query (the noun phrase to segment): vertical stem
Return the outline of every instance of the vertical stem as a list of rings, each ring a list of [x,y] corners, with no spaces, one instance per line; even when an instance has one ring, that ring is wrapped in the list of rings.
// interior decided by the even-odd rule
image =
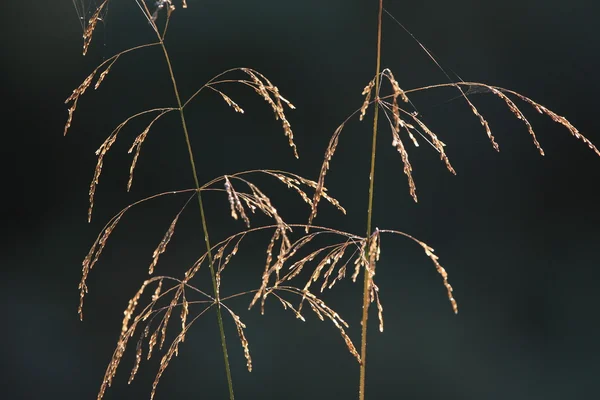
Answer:
[[[217,305],[217,318],[220,334],[221,345],[224,359],[225,369],[228,384],[229,394],[229,399],[234,400],[233,384],[232,380],[222,316],[221,311],[220,298],[216,280],[215,272],[204,208],[200,190],[200,186],[189,135],[183,108],[173,71],[169,55],[164,44],[163,38],[159,37],[160,43],[167,63],[177,102],[183,129],[188,151],[189,158],[197,191],[197,195],[205,241],[209,263],[213,289]]]
[[[371,236],[374,192],[375,165],[376,157],[377,131],[379,112],[379,79],[381,56],[381,34],[382,22],[383,0],[379,0],[376,65],[375,88],[375,105],[373,125],[371,160],[371,165],[369,179],[369,194],[367,224],[367,237]],[[364,273],[363,298],[362,317],[361,324],[362,328],[361,341],[361,359],[360,372],[359,395],[359,400],[365,400],[365,394],[366,363],[368,310],[370,302],[369,293],[371,282],[371,276],[366,270]],[[376,265],[371,265],[370,267],[373,271]]]

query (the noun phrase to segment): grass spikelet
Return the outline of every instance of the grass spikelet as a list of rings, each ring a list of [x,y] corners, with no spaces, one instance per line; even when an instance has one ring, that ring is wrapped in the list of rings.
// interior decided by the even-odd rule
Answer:
[[[369,105],[373,87],[375,86],[375,80],[376,78],[372,79],[363,90],[361,94],[365,97],[364,101],[361,107],[359,119],[361,122],[366,114],[366,111]]]
[[[241,68],[242,71],[249,75],[256,86],[254,86],[255,90],[272,108],[276,118],[277,119],[281,120],[285,135],[288,139],[289,146],[292,148],[295,158],[299,158],[296,146],[293,140],[293,134],[290,123],[287,119],[283,106],[284,102],[291,110],[295,108],[291,103],[280,94],[278,88],[275,86],[263,75],[254,70],[247,68]],[[259,75],[263,80],[259,79]],[[275,99],[273,101],[272,95]]]
[[[287,231],[291,231],[290,226],[282,219],[277,210],[272,204],[270,198],[263,193],[257,186],[245,180],[245,182],[251,190],[254,197],[257,201],[258,206],[264,214],[274,219],[278,226],[281,233],[281,249],[284,253],[290,246],[290,241],[287,235]]]
[[[160,242],[156,249],[154,250],[152,258],[153,258],[149,268],[149,274],[153,274],[155,268],[158,262],[160,255],[166,251],[167,246],[171,239],[175,229],[177,223],[182,211],[180,211],[173,220],[170,225],[167,231]]]
[[[418,244],[422,247],[426,254],[431,260],[434,264],[438,273],[440,274],[443,280],[443,284],[447,291],[448,298],[452,306],[453,311],[458,314],[458,306],[456,301],[452,293],[453,289],[448,280],[448,275],[447,271],[443,268],[439,262],[439,257],[434,254],[434,249],[425,243],[406,233],[393,230],[384,229],[386,230],[378,230],[379,233],[392,233],[398,235],[403,236],[410,239]]]
[[[447,291],[448,299],[450,300],[454,313],[457,314],[458,312],[458,307],[456,302],[452,294],[453,290],[452,286],[448,283],[448,275],[445,269],[441,265],[438,261],[439,257],[433,253],[434,250],[426,244],[420,241],[419,243],[425,251],[426,255],[432,260],[438,272],[443,278],[443,283]]]
[[[488,123],[486,119],[480,114],[478,110],[474,105],[468,98],[464,93],[460,87],[460,86],[456,85],[456,86],[462,94],[464,99],[465,99],[474,115],[477,116],[481,124],[485,129],[487,135],[494,149],[499,153],[499,146],[495,140]]]
[[[408,179],[410,194],[414,201],[417,202],[418,200],[416,192],[416,186],[413,179],[412,174],[412,166],[409,160],[407,152],[396,128],[392,129],[393,140],[392,144],[400,154],[402,159],[403,165],[403,170]]]
[[[532,138],[534,144],[542,156],[546,155],[545,154],[537,138],[532,126],[524,115],[514,102],[503,93],[495,88],[489,87],[492,93],[501,98],[505,102],[507,106],[514,115],[525,124]]]
[[[352,282],[355,283],[360,271],[361,266],[367,266],[368,264],[367,253],[366,249],[368,240],[367,238],[361,240],[359,244],[358,255],[355,259],[354,263],[355,267],[354,273],[351,277]]]
[[[88,210],[88,222],[90,222],[94,203],[94,198],[96,190],[102,170],[104,158],[107,153],[116,141],[118,135],[127,124],[129,122],[135,118],[150,113],[161,112],[136,139],[129,151],[130,154],[135,146],[137,149],[130,170],[130,175],[127,189],[130,189],[133,177],[133,171],[135,167],[141,146],[150,128],[156,120],[166,113],[175,110],[172,108],[158,108],[141,112],[131,116],[117,126],[111,133],[95,153],[98,157],[96,166],[93,178],[90,184],[89,197],[90,206]]]
[[[95,69],[91,74],[87,76],[80,86],[73,90],[73,93],[65,100],[65,104],[72,103],[68,110],[68,116],[67,121],[64,128],[64,135],[66,135],[71,125],[74,113],[76,109],[79,98],[84,94],[87,89],[91,84],[94,77],[97,71]]]
[[[364,263],[363,264],[367,278],[364,292],[369,293],[371,304],[378,295],[378,289],[373,280],[376,268],[376,263],[379,259],[380,253],[380,237],[379,230],[376,229],[367,242],[368,250],[368,254],[365,255],[368,257],[368,262]],[[382,330],[382,315],[380,321],[380,327]],[[378,308],[381,306],[378,303]],[[366,303],[367,307],[368,303]]]
[[[158,301],[159,297],[161,294],[163,279],[160,279],[156,289],[155,290],[152,297],[152,302],[154,302]]]
[[[263,299],[266,294],[266,289],[268,285],[271,269],[271,264],[273,256],[273,251],[276,241],[281,237],[281,232],[279,228],[277,228],[272,236],[270,241],[267,247],[266,253],[267,255],[264,272],[263,272],[260,289],[256,293],[254,297],[249,306],[249,309],[253,307],[258,300],[262,297]],[[263,313],[265,309],[261,309],[261,313]]]
[[[107,59],[97,66],[72,93],[65,101],[65,104],[71,104],[68,110],[68,117],[64,129],[64,134],[65,136],[71,126],[74,113],[77,107],[78,100],[86,91],[92,83],[93,79],[102,68],[105,68],[100,74],[94,86],[95,91],[101,84],[109,72],[112,66],[121,55],[143,48],[157,45],[160,43],[149,43],[151,44],[140,45],[121,52]],[[93,27],[89,24],[86,31],[90,29],[93,31]],[[95,20],[97,21],[100,13],[95,14]],[[98,10],[100,10],[108,0],[106,0]]]
[[[295,316],[305,322],[305,320],[301,313],[302,302],[307,301],[311,309],[322,322],[326,318],[330,320],[339,331],[350,353],[361,363],[360,356],[355,347],[351,339],[345,331],[344,327],[348,328],[348,324],[343,320],[339,314],[332,309],[322,300],[307,290],[301,290],[293,286],[280,286],[267,289],[265,296],[274,295],[281,303],[285,309],[289,308],[297,315]],[[300,307],[297,309],[292,306],[290,302],[276,294],[276,290],[300,296],[302,298]]]
[[[140,135],[138,135],[132,145],[128,151],[129,154],[131,154],[135,147],[135,153],[130,167],[128,184],[127,185],[127,191],[130,191],[132,185],[134,169],[135,169],[142,145],[146,138],[149,131],[154,123],[168,111],[163,110],[159,115],[155,117],[143,131]]]
[[[308,196],[305,191],[298,186],[303,182],[295,178],[284,175],[280,173],[272,173],[272,175],[276,177],[288,187],[296,191],[300,195],[304,202],[311,206],[312,206],[312,200]]]
[[[246,359],[246,363],[248,371],[252,373],[252,360],[249,349],[249,342],[245,336],[244,329],[247,326],[240,320],[239,316],[234,313],[229,307],[225,307],[232,317],[236,326],[242,347],[244,351],[244,355]]]
[[[280,302],[285,310],[289,309],[293,311],[297,319],[299,319],[303,322],[307,322],[306,321],[304,317],[292,304],[292,303],[280,296],[273,290],[269,292],[271,293],[270,294],[276,297]]]
[[[325,288],[331,288],[335,282],[335,280],[331,283],[329,283],[329,279],[335,268],[340,259],[344,256],[345,250],[346,252],[348,241],[344,245],[340,246],[333,251],[330,260],[330,266],[323,276],[323,282],[319,292],[323,292]]]
[[[600,150],[589,140],[585,136],[580,133],[578,129],[573,126],[566,118],[557,114],[553,111],[545,107],[529,98],[518,93],[510,90],[499,88],[495,88],[495,89],[510,93],[514,95],[533,106],[540,114],[544,114],[548,116],[555,122],[563,126],[568,129],[572,136],[581,141],[585,143],[596,155],[600,156]]]
[[[184,291],[183,295],[183,299],[181,307],[181,316],[180,314],[182,331],[184,333],[187,320],[188,314],[189,316],[189,304],[186,297]],[[181,342],[183,342],[185,338],[184,334],[181,339]]]
[[[173,357],[178,355],[178,351],[179,345],[182,341],[185,332],[183,330],[173,341],[166,354],[162,357],[157,374],[153,383],[151,392],[150,399],[153,400],[155,395],[158,384],[162,375],[168,366],[170,362]]]
[[[203,309],[199,314],[195,316],[191,322],[186,325],[173,341],[170,346],[168,350],[162,358],[160,362],[159,368],[157,374],[153,383],[150,398],[152,400],[155,396],[157,387],[162,375],[168,366],[173,356],[177,356],[178,352],[179,344],[182,343],[188,330],[192,326],[195,321],[213,306],[213,304],[211,304]]]
[[[331,263],[332,250],[325,255],[317,265],[310,277],[303,290],[309,290],[310,286],[319,279],[321,273],[325,266]],[[330,249],[326,247],[314,251],[307,256],[300,260],[297,265],[292,265],[296,270],[292,276],[294,276],[298,274],[302,268],[307,262],[311,261],[321,253],[325,252]],[[286,279],[289,280],[290,278]]]
[[[348,324],[333,310],[328,306],[320,299],[310,292],[306,291],[303,291],[303,296],[309,301],[312,306],[314,306],[313,310],[318,309],[320,313],[327,317],[336,327],[339,331],[350,353],[356,358],[359,363],[361,363],[361,358],[348,334],[345,332],[344,327],[348,328]]]
[[[169,321],[173,310],[176,306],[180,297],[183,293],[183,289],[181,286],[177,289],[176,293],[171,301],[169,306],[166,311],[161,322],[161,327],[160,334],[161,336],[159,344],[159,349],[163,349],[162,348],[166,339],[166,333]]]
[[[302,248],[309,243],[316,237],[317,233],[312,233],[304,236],[293,243],[290,247],[290,249],[286,255],[282,258],[282,262],[288,260],[292,257]],[[280,283],[286,280],[291,280],[295,276],[300,273],[305,262],[310,261],[313,257],[314,252],[293,264],[289,268],[290,272],[277,282]]]
[[[123,355],[129,339],[130,339],[133,334],[133,328],[135,328],[134,324],[127,333],[127,334],[120,337],[115,351],[107,369],[97,397],[98,400],[102,399],[107,389],[111,386],[117,370]]]
[[[568,119],[560,115],[540,104],[530,98],[512,90],[477,82],[465,82],[463,81],[454,83],[430,85],[410,90],[406,92],[413,92],[446,87],[457,87],[475,114],[479,117],[489,136],[491,136],[488,125],[468,98],[461,87],[474,87],[485,92],[490,92],[502,99],[513,114],[525,124],[534,143],[540,154],[544,155],[544,151],[538,141],[532,126],[518,107],[506,94],[510,94],[531,105],[538,113],[546,115],[554,121],[569,130],[570,134],[587,145],[596,155],[600,156],[600,150],[575,127],[571,123]],[[494,149],[498,151],[498,147],[492,136],[491,138]]]
[[[301,197],[304,201],[312,207],[313,202],[303,190],[299,187],[300,183],[315,189],[317,189],[318,183],[295,174],[287,173],[285,174],[273,171],[265,170],[264,172],[276,177],[289,187],[294,189]],[[344,214],[347,212],[337,199],[330,196],[327,192],[327,188],[323,187],[322,189],[321,196],[322,197]]]
[[[134,365],[130,374],[129,381],[128,379],[128,384],[132,383],[139,369],[140,364],[142,359],[142,338],[140,338],[136,347],[136,353],[135,358]]]
[[[209,86],[209,88],[215,91],[221,95],[221,96],[228,105],[234,109],[234,111],[243,114],[244,110],[235,102],[228,96],[221,91],[211,86]]]
[[[226,175],[224,178],[225,183],[224,183],[231,209],[231,215],[236,221],[238,218],[238,213],[244,221],[247,227],[250,227],[250,222],[245,212],[241,202],[238,195],[230,181]]]
[[[132,299],[130,299],[128,306],[124,313],[124,317],[122,323],[122,333],[125,334],[129,329],[129,322],[131,319],[136,307],[137,307],[140,298],[148,284],[152,281],[146,280]]]
[[[104,70],[99,76],[94,86],[94,89],[97,90],[109,72],[113,64],[117,61],[120,56],[120,54],[116,54],[112,59],[108,65]]]
[[[96,240],[87,255],[84,259],[82,265],[82,277],[78,287],[80,291],[80,300],[78,312],[81,321],[83,319],[83,304],[85,295],[88,290],[86,283],[89,273],[98,260],[104,248],[108,238],[119,222],[123,214],[124,213],[120,213],[108,223]]]
[[[222,255],[226,246],[230,243],[229,239],[223,247],[219,250],[220,254],[215,255],[214,260],[218,260],[219,262],[218,268],[216,273],[217,293],[221,292],[220,291],[221,281],[221,275],[226,266],[228,265],[232,257],[236,255],[239,249],[240,242],[244,239],[245,235],[238,236],[238,238],[233,248],[229,254],[223,260]]]
[[[454,175],[456,175],[456,172],[452,166],[446,154],[444,149],[445,145],[442,141],[439,140],[436,134],[432,132],[426,124],[419,119],[416,115],[410,114],[413,119],[429,137],[431,140],[431,142],[440,155],[441,160],[443,160],[448,170]]]
[[[392,97],[396,100],[397,105],[397,98],[400,97],[403,102],[408,103],[409,100],[404,90],[401,89],[391,70],[386,68],[381,72],[381,76],[386,77],[390,83],[392,87],[393,93]]]
[[[90,205],[88,211],[88,222],[92,222],[91,221],[92,212],[94,204],[94,199],[96,188],[99,182],[99,178],[101,174],[102,170],[104,157],[116,140],[117,135],[110,135],[95,153],[98,157],[96,167],[94,171],[94,175],[90,185],[89,194],[89,199]]]
[[[383,307],[380,301],[379,294],[379,288],[373,282],[372,284],[372,294],[376,302],[377,307],[378,311],[379,329],[380,333],[384,331]]]
[[[108,0],[104,0],[97,8],[93,15],[89,20],[83,34],[84,43],[83,46],[83,55],[86,55],[97,23],[100,19],[100,15],[103,10],[106,5],[107,7]]]
[[[158,330],[151,335],[151,336],[148,342],[148,347],[147,360],[150,360],[151,358],[153,349],[157,342],[158,334]]]
[[[106,389],[110,387],[115,376],[127,346],[129,340],[135,332],[138,322],[150,316],[151,310],[147,310],[136,317],[130,327],[120,335],[117,345],[110,362],[108,366],[97,397],[98,400],[102,399],[106,391]],[[137,366],[137,359],[134,368],[131,372],[135,375],[134,371],[137,371],[136,364]],[[137,358],[137,351],[136,353],[136,360]],[[139,353],[139,354],[141,358],[141,353]]]
[[[322,197],[325,190],[324,181],[329,168],[331,159],[335,153],[338,143],[340,135],[345,125],[345,122],[337,127],[329,142],[328,146],[325,153],[324,159],[319,176],[312,203],[311,210],[308,221],[308,225],[310,226],[317,215],[317,207],[321,197]],[[306,232],[308,232],[308,226],[306,228]]]

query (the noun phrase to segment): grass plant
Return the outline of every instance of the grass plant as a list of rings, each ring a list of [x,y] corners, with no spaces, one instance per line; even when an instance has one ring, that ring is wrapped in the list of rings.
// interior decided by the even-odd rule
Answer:
[[[216,316],[229,399],[234,400],[234,386],[223,318],[231,318],[236,328],[248,371],[252,371],[252,358],[242,319],[227,301],[242,296],[249,297],[249,308],[256,306],[264,313],[266,300],[270,297],[303,321],[306,306],[322,320],[329,320],[338,331],[347,348],[358,364],[358,398],[366,399],[366,371],[368,319],[371,304],[375,302],[380,332],[384,329],[383,307],[374,278],[383,234],[411,239],[422,248],[440,275],[454,313],[459,311],[446,271],[429,245],[408,234],[392,229],[376,228],[373,218],[378,137],[382,120],[389,128],[393,146],[400,156],[410,195],[416,203],[418,198],[407,143],[412,142],[416,146],[425,141],[436,152],[450,173],[456,173],[446,152],[446,146],[411,106],[410,96],[414,93],[442,88],[454,88],[479,122],[495,150],[500,151],[489,124],[468,96],[470,90],[489,93],[498,98],[525,127],[540,154],[544,153],[531,124],[516,102],[521,102],[566,128],[571,135],[583,142],[599,156],[600,151],[565,118],[518,92],[483,83],[458,81],[404,89],[389,68],[382,68],[382,27],[385,11],[383,0],[377,0],[377,42],[375,54],[375,75],[363,89],[364,101],[333,133],[326,149],[319,176],[312,180],[291,172],[267,169],[250,170],[219,176],[205,183],[200,182],[196,161],[199,156],[194,150],[185,114],[203,92],[213,92],[237,113],[245,112],[227,93],[227,85],[238,84],[249,88],[265,101],[281,124],[293,157],[299,156],[286,112],[294,107],[267,77],[252,68],[232,68],[210,79],[187,99],[182,98],[166,40],[173,12],[185,12],[186,0],[149,2],[134,0],[156,37],[155,41],[130,48],[107,58],[90,73],[68,98],[68,118],[64,129],[65,136],[73,123],[78,101],[91,86],[98,89],[115,64],[136,52],[153,50],[160,52],[167,67],[175,101],[172,105],[144,110],[127,118],[112,131],[96,152],[97,163],[89,190],[88,222],[92,218],[95,195],[99,185],[106,155],[132,120],[147,119],[147,124],[128,149],[132,155],[127,190],[133,186],[136,166],[144,142],[158,120],[173,115],[178,116],[183,141],[187,149],[193,186],[187,189],[164,192],[136,201],[120,211],[104,226],[83,262],[80,290],[79,316],[82,320],[89,275],[120,221],[131,208],[167,196],[180,196],[185,200],[155,250],[148,271],[150,275],[131,298],[125,312],[118,341],[98,393],[100,400],[111,385],[127,347],[135,350],[135,362],[128,382],[133,381],[143,358],[150,359],[155,352],[164,350],[150,394],[154,398],[161,377],[186,338],[190,327],[211,310]],[[323,199],[345,214],[342,204],[327,192],[325,180],[346,124],[352,119],[363,120],[371,107],[373,111],[369,180],[365,193],[368,203],[366,226],[356,228],[365,232],[364,236],[314,224],[319,204]],[[166,250],[185,209],[197,203],[204,242],[202,253],[181,277],[154,274],[160,258]],[[266,259],[262,274],[257,277],[257,288],[224,296],[221,292],[224,270],[234,258],[245,239],[259,232],[269,232],[271,236],[265,250]],[[347,276],[355,282],[362,272],[361,344],[357,347],[347,332],[348,323],[321,299],[320,294]],[[281,217],[273,199],[253,181],[258,175],[272,178],[297,194],[310,209],[306,220],[288,222]],[[233,219],[242,222],[246,228],[226,238],[215,240],[208,225],[204,197],[214,193],[222,195]],[[78,10],[83,19],[83,54],[88,51],[97,24],[101,21],[110,1],[103,0],[92,10]],[[196,282],[202,265],[210,271],[211,292],[202,291]],[[179,314],[178,333],[167,346],[167,329],[175,311]],[[271,222],[254,225],[254,220],[265,221],[256,214],[261,214]],[[323,237],[330,238],[326,245],[314,245]],[[417,41],[433,61],[437,62],[424,46]],[[390,94],[383,93],[386,86]]]

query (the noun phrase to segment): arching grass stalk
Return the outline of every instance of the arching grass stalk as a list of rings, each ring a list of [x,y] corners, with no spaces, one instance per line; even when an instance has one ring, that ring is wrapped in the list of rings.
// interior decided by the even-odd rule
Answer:
[[[230,400],[234,400],[233,382],[232,380],[228,354],[225,334],[221,310],[221,306],[214,265],[207,225],[198,176],[195,164],[191,143],[184,112],[184,104],[182,103],[169,55],[164,42],[166,27],[162,36],[156,28],[155,30],[167,64],[176,99],[186,143],[195,186],[197,190],[197,196],[205,242],[215,301],[217,305],[216,311],[226,375]]]
[[[380,80],[379,75],[381,59],[381,40],[383,0],[379,0],[377,39],[375,93],[375,102],[372,140],[371,163],[369,178],[369,191],[367,223],[366,234],[367,238],[371,235],[372,225],[374,186],[378,122],[379,112],[378,104]],[[367,340],[368,312],[370,301],[369,297],[371,281],[371,273],[365,270],[364,277],[362,315],[361,326],[362,330],[361,335],[361,355],[359,393],[359,400],[364,400],[365,395],[366,362]],[[374,264],[369,266],[369,271],[375,271],[375,258],[368,257]]]

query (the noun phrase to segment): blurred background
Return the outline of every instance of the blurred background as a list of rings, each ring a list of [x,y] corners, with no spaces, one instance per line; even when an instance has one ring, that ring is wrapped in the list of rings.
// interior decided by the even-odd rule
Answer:
[[[413,203],[388,127],[381,123],[376,173],[374,226],[407,232],[431,245],[449,273],[460,312],[454,316],[438,273],[418,245],[405,239],[385,235],[376,277],[384,307],[385,331],[378,333],[375,307],[369,324],[367,399],[586,399],[596,397],[599,345],[598,299],[600,231],[600,158],[559,125],[520,102],[547,155],[541,158],[523,124],[493,94],[473,94],[470,98],[488,120],[501,152],[495,153],[480,123],[454,89],[446,89],[410,95],[423,119],[444,143],[458,176],[450,175],[431,146],[407,144],[420,202]],[[79,321],[77,311],[81,262],[105,223],[127,204],[155,193],[194,186],[179,118],[172,114],[157,122],[143,145],[131,192],[126,191],[130,159],[127,150],[148,121],[136,121],[125,129],[105,159],[92,223],[86,223],[89,184],[97,161],[94,152],[117,125],[131,115],[148,108],[176,105],[163,56],[158,48],[145,49],[119,58],[97,92],[90,88],[80,100],[68,136],[62,137],[68,109],[64,101],[101,60],[130,47],[154,41],[153,33],[134,1],[112,1],[86,56],[82,57],[82,29],[73,2],[41,2],[25,0],[3,6],[1,79],[3,91],[3,230],[0,290],[2,316],[2,399],[94,399],[120,332],[122,311],[146,276],[152,253],[187,197],[170,196],[132,209],[120,222],[89,279],[84,322]],[[201,182],[241,170],[264,168],[288,170],[316,180],[329,138],[338,125],[363,103],[361,91],[375,73],[377,1],[204,1],[189,1],[185,11],[177,0],[166,41],[184,99],[212,77],[232,67],[251,67],[265,74],[298,109],[288,112],[301,158],[296,161],[269,106],[248,88],[230,86],[225,92],[247,111],[238,115],[214,93],[204,93],[190,104],[187,114]],[[385,8],[429,49],[453,80],[478,81],[516,90],[566,117],[593,142],[600,144],[597,103],[600,36],[596,26],[598,3],[584,0],[427,1],[413,2],[386,0]],[[304,324],[271,300],[262,317],[258,308],[247,311],[249,296],[228,303],[244,321],[255,368],[248,374],[233,322],[225,320],[236,398],[345,399],[356,397],[359,369],[335,327],[307,312]],[[330,192],[347,208],[347,217],[323,202],[316,223],[361,235],[365,232],[372,109],[362,123],[354,119],[344,129],[326,181]],[[158,386],[158,399],[228,398],[215,316],[211,311],[196,322]],[[389,67],[404,90],[449,80],[412,38],[389,15],[384,15],[382,67]],[[157,274],[180,276],[204,251],[198,208],[190,204],[157,268]],[[250,238],[223,274],[223,294],[258,288],[269,234]],[[135,382],[126,385],[135,350],[129,350],[105,399],[148,399],[160,356],[142,364]],[[362,284],[346,279],[323,297],[350,325],[349,334],[359,346]],[[272,179],[255,178],[288,222],[305,223],[309,210],[305,203]],[[214,243],[243,228],[243,224],[232,220],[225,195],[206,195],[211,238]],[[209,288],[207,268],[198,277],[198,286]]]

